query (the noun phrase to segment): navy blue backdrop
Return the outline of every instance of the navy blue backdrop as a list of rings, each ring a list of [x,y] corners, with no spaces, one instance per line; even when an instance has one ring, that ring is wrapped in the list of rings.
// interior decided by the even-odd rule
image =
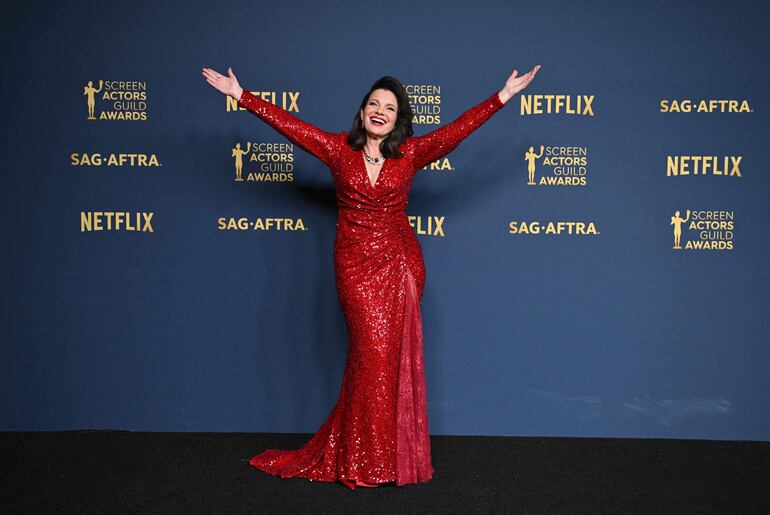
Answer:
[[[332,262],[336,211],[329,169],[249,113],[236,110],[199,75],[204,65],[223,72],[231,65],[242,85],[328,131],[348,130],[362,96],[380,75],[395,75],[414,93],[418,135],[436,129],[500,88],[512,70],[543,66],[535,81],[445,159],[417,173],[408,208],[425,255],[428,279],[422,303],[431,434],[451,434],[770,439],[770,295],[768,209],[768,31],[762,2],[359,2],[187,2],[32,2],[7,8],[1,23],[3,69],[0,186],[3,223],[0,430],[126,429],[148,431],[315,431],[336,401],[346,353],[346,332],[335,289]],[[246,153],[238,182],[234,154],[239,145]]]

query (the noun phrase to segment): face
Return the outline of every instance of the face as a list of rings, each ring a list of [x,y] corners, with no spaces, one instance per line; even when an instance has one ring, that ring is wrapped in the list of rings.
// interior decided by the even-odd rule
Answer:
[[[377,89],[372,92],[369,97],[366,104],[360,113],[365,130],[371,135],[385,136],[393,130],[397,117],[398,108],[396,95],[387,89]]]

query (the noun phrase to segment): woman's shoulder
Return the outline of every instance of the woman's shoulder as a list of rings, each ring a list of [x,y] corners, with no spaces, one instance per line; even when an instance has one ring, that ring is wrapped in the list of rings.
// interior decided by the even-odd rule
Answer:
[[[399,146],[399,151],[406,153],[411,153],[414,147],[414,145],[417,140],[418,136],[411,135],[406,137]]]
[[[336,136],[339,144],[344,147],[349,148],[348,139],[348,131],[343,131],[336,133]]]

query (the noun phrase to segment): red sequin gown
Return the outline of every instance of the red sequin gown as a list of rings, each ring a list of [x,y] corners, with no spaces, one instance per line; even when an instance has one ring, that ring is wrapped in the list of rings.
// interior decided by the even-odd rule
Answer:
[[[314,435],[300,449],[286,450],[268,449],[251,459],[250,464],[267,473],[282,477],[301,477],[318,481],[341,481],[351,489],[357,481],[373,484],[393,482],[399,486],[429,481],[433,474],[427,412],[420,305],[425,283],[425,269],[420,245],[408,220],[406,210],[410,189],[416,171],[447,154],[504,106],[496,92],[452,122],[426,135],[407,138],[399,148],[405,157],[386,159],[374,184],[369,179],[362,150],[352,150],[346,142],[346,132],[329,133],[301,120],[288,112],[245,90],[238,102],[295,144],[317,157],[329,167],[336,192],[338,219],[334,250],[335,281],[348,332],[348,353],[340,392],[334,408]]]

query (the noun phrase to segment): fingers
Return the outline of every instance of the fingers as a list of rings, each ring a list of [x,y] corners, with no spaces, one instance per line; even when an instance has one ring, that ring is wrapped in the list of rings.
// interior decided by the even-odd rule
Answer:
[[[535,73],[534,72],[530,72],[526,81],[526,84],[529,84],[533,79],[535,75]]]
[[[223,76],[214,70],[209,68],[203,68],[202,71],[203,76],[216,80],[222,78],[223,78]]]
[[[532,72],[528,72],[518,78],[517,83],[521,85],[526,86],[529,82],[531,80],[531,76]]]
[[[206,78],[206,81],[213,87],[217,90],[225,94],[225,90],[223,88],[222,84],[220,83],[215,79]]]
[[[536,74],[540,67],[540,65],[537,65],[529,72],[523,76],[522,75],[522,79],[524,79],[524,87],[530,83],[534,78]]]
[[[518,77],[520,81],[521,80],[531,80],[540,68],[540,65],[536,65],[530,72]],[[509,79],[513,79],[517,78],[518,71],[515,69]]]
[[[540,69],[540,65],[536,65],[535,67],[522,77],[530,78],[534,77],[539,70]]]
[[[525,74],[517,77],[518,71],[514,70],[512,74],[506,83],[506,86],[512,94],[514,94],[524,89],[534,78],[540,68],[540,64],[534,66],[532,70]]]
[[[209,79],[215,80],[219,77],[221,77],[222,76],[213,70],[208,68],[203,68],[202,72],[203,76]]]
[[[531,73],[530,71],[531,76],[528,81],[529,83],[533,79],[539,70],[540,69],[540,65],[536,65],[532,70]]]

